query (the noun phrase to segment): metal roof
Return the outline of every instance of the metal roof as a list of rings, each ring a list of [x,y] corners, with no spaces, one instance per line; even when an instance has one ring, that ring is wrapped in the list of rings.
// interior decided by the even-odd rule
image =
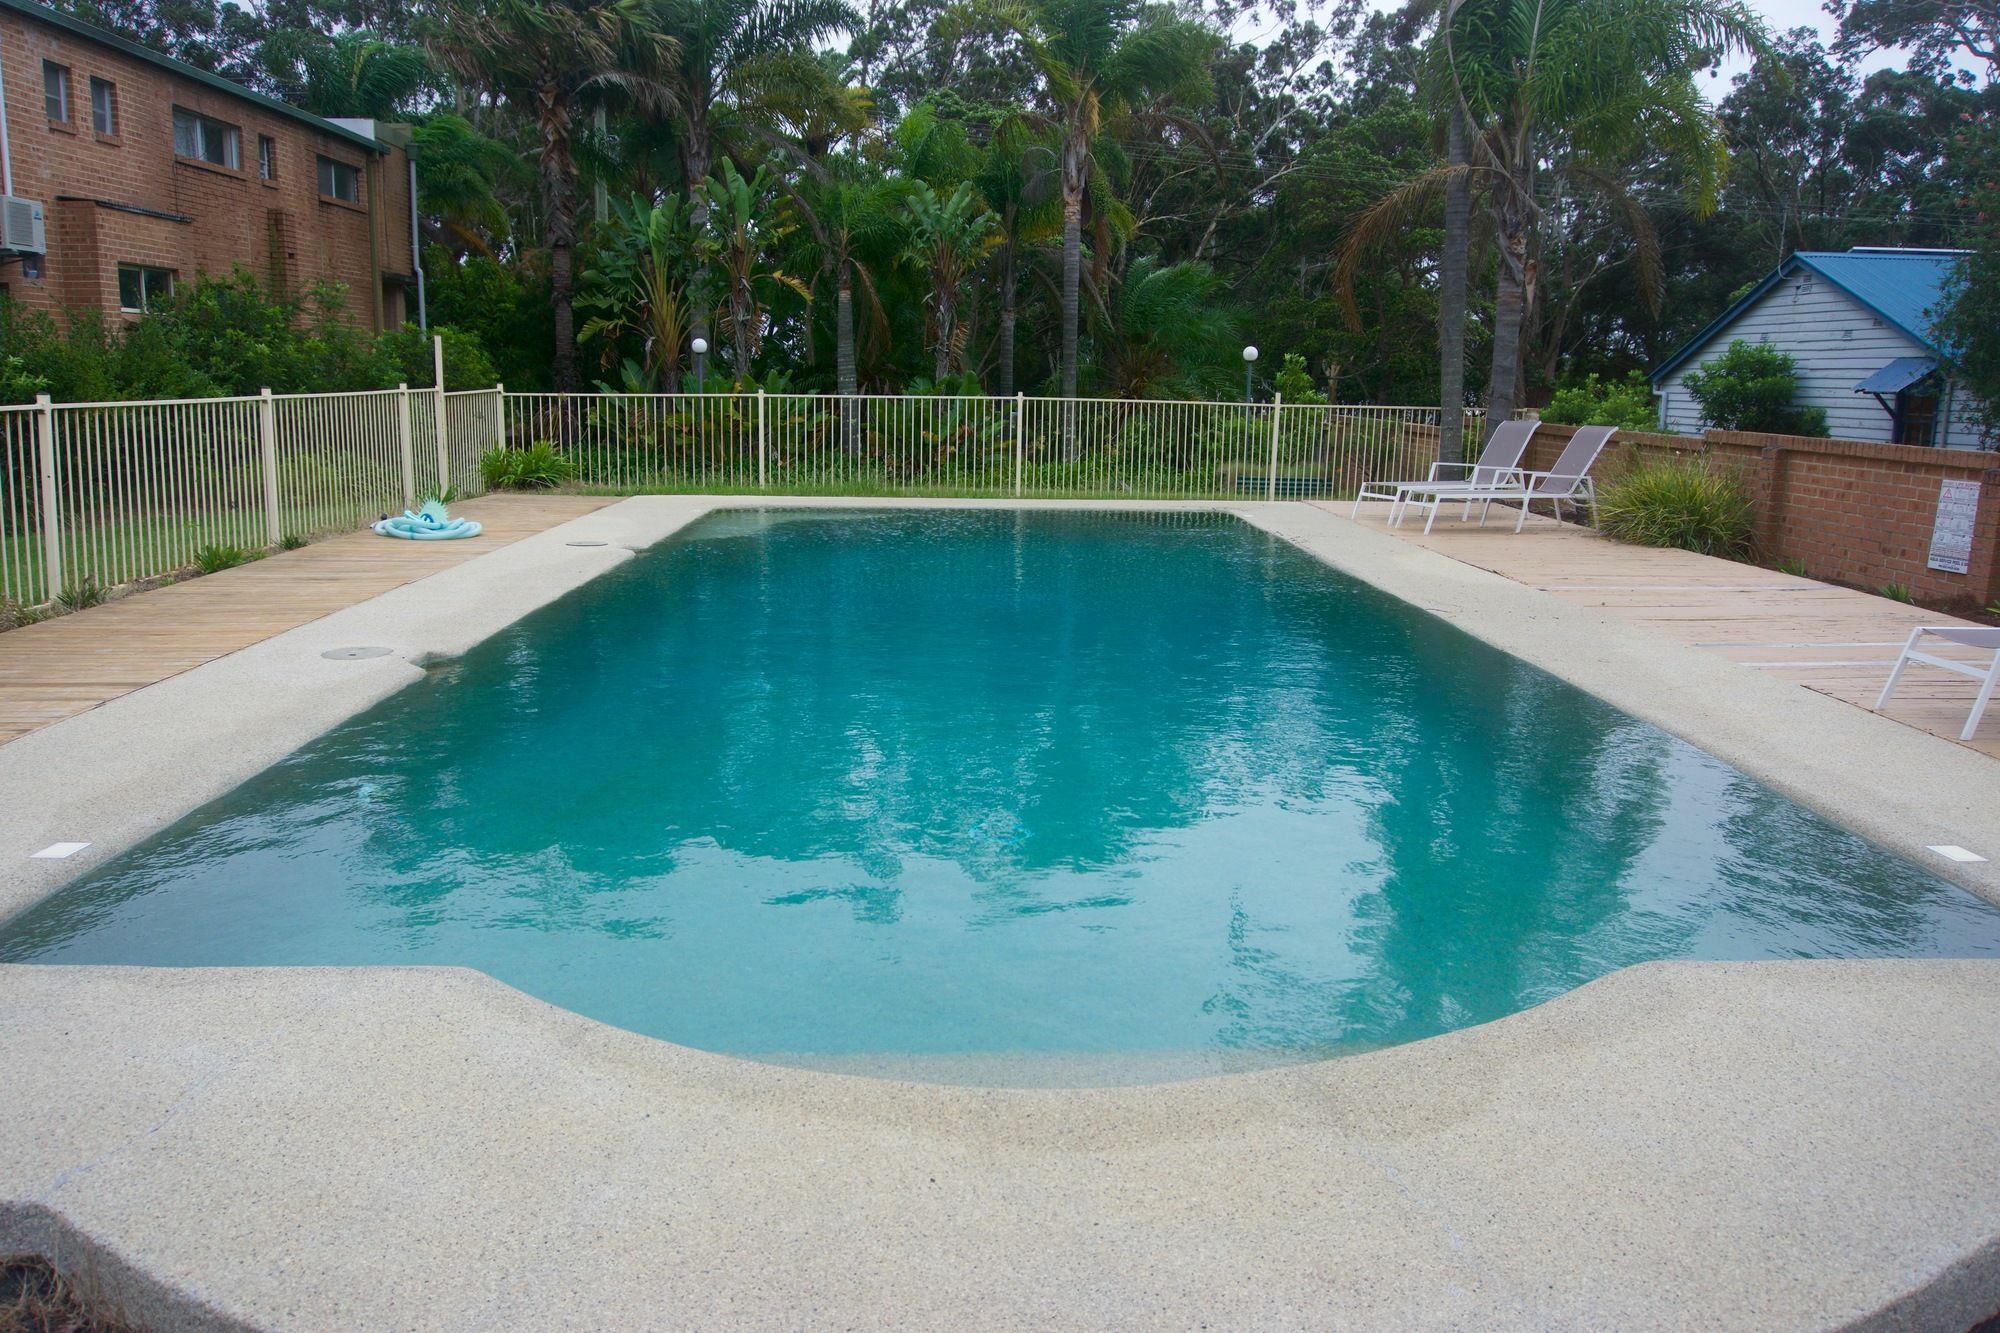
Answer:
[[[73,34],[298,121],[328,135],[379,154],[385,150],[378,142],[285,102],[251,90],[235,82],[163,54],[104,29],[27,0],[0,0],[0,8],[69,32]]]
[[[1897,393],[1932,374],[1940,367],[1937,359],[1926,357],[1898,357],[1854,385],[1854,392],[1880,395]]]
[[[1649,374],[1655,384],[1713,339],[1782,280],[1804,267],[1818,273],[1866,308],[1933,352],[1944,355],[1932,328],[1945,280],[1964,252],[1947,250],[1906,250],[1861,248],[1842,252],[1795,252]]]

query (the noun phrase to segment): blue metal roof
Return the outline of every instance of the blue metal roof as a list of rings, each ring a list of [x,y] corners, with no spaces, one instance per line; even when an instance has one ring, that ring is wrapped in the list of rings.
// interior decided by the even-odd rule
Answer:
[[[1854,392],[1880,395],[1897,393],[1929,376],[1939,368],[1939,363],[1934,357],[1905,357],[1892,360],[1888,364],[1854,385]]]
[[[1932,328],[1945,281],[1962,252],[1941,250],[1879,250],[1860,249],[1843,252],[1796,252],[1649,374],[1655,384],[1698,351],[1778,283],[1802,267],[1812,269],[1875,314],[1933,352],[1944,355]]]

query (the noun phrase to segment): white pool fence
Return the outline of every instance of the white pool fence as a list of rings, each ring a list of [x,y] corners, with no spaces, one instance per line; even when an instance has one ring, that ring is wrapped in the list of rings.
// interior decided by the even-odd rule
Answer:
[[[490,451],[548,442],[572,464],[577,487],[636,492],[1198,499],[1342,498],[1370,478],[1421,476],[1437,453],[1437,408],[1081,399],[738,393],[721,394],[515,393],[498,387],[460,392],[402,388],[369,392],[58,404],[47,401],[0,409],[0,598],[30,606],[91,584],[105,587],[172,574],[220,551],[252,552],[360,526],[436,494],[465,498],[483,491],[479,460]],[[1481,414],[1466,413],[1466,438],[1475,438]]]

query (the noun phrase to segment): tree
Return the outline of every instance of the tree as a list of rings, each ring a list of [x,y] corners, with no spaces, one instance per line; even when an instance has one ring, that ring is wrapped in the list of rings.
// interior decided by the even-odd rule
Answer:
[[[1487,388],[1488,423],[1511,418],[1522,381],[1522,333],[1536,298],[1536,237],[1541,215],[1537,184],[1545,170],[1606,197],[1633,231],[1650,290],[1657,290],[1657,252],[1648,218],[1617,182],[1617,166],[1645,152],[1673,159],[1686,176],[1685,195],[1696,212],[1713,211],[1724,173],[1727,152],[1719,130],[1692,79],[1720,50],[1760,48],[1762,28],[1736,0],[1462,0],[1440,26],[1427,73],[1431,99],[1447,115],[1461,115],[1471,131],[1468,169],[1483,187],[1494,235],[1497,270],[1492,357]]]
[[[681,363],[691,324],[693,232],[685,200],[670,195],[654,203],[636,195],[629,200],[612,200],[609,222],[599,233],[583,275],[578,305],[590,314],[580,333],[581,341],[602,343],[607,368],[625,340],[636,337],[640,343],[642,378],[672,394],[680,391]]]
[[[1708,360],[1684,377],[1684,382],[1701,407],[1704,423],[1711,428],[1793,435],[1826,436],[1826,414],[1822,409],[1797,405],[1799,379],[1794,358],[1772,346],[1733,339],[1721,356]]]
[[[1440,369],[1439,400],[1439,460],[1455,464],[1465,460],[1463,443],[1465,350],[1471,221],[1470,138],[1465,118],[1456,105],[1449,105],[1445,111],[1447,142],[1446,164],[1450,173],[1444,188],[1444,222],[1438,281]]]
[[[555,386],[564,393],[578,388],[573,300],[575,247],[578,240],[575,142],[580,101],[587,90],[614,86],[653,100],[662,92],[645,70],[666,60],[674,50],[672,39],[655,30],[641,0],[443,0],[425,42],[440,63],[471,85],[489,90],[536,126],[541,139],[537,176],[550,264]],[[641,68],[633,68],[632,53],[642,53]]]
[[[417,166],[419,204],[430,237],[459,255],[476,254],[490,257],[508,240],[513,223],[500,191],[525,181],[527,173],[520,159],[506,146],[480,133],[465,117],[440,110],[413,127],[411,152]]]
[[[675,42],[675,58],[664,72],[665,109],[672,122],[672,143],[698,232],[708,227],[710,202],[707,185],[722,150],[743,149],[747,160],[754,148],[772,146],[781,106],[796,117],[814,90],[825,91],[828,84],[815,47],[856,27],[858,16],[844,0],[649,0],[656,24]],[[696,312],[696,336],[707,336],[706,312]]]
[[[1100,350],[1100,388],[1109,395],[1124,398],[1225,398],[1236,383],[1240,325],[1227,300],[1224,284],[1207,264],[1191,260],[1166,266],[1147,256],[1130,265],[1108,310],[1102,335],[1094,341]]]
[[[1912,51],[1911,71],[1935,79],[1948,77],[1957,61],[1968,58],[1985,63],[1990,76],[2000,75],[2000,8],[1990,0],[1835,0],[1824,7],[1839,19],[1839,54],[1850,59],[1882,49],[1908,48]]]
[[[1649,215],[1624,182],[1627,164],[1644,157],[1673,162],[1684,196],[1696,214],[1712,213],[1724,174],[1727,153],[1719,130],[1692,78],[1719,50],[1762,47],[1761,28],[1735,0],[1461,0],[1448,11],[1428,49],[1421,81],[1425,99],[1449,135],[1455,117],[1466,132],[1466,158],[1426,172],[1386,195],[1356,224],[1344,248],[1342,270],[1351,276],[1370,247],[1424,215],[1461,178],[1482,197],[1494,242],[1496,276],[1487,407],[1489,426],[1511,417],[1518,402],[1524,367],[1523,337],[1537,303],[1545,179],[1596,196],[1632,238],[1634,265],[1645,300],[1657,305],[1661,284],[1659,250]]]
[[[997,391],[1004,396],[1015,393],[1020,266],[1025,246],[1053,235],[1057,221],[1056,154],[1051,144],[1037,140],[1025,117],[1011,109],[992,127],[988,143],[972,178],[998,219],[998,243],[993,250],[993,277],[1000,303],[994,357],[997,369]]]
[[[899,194],[893,184],[870,174],[852,160],[840,160],[808,176],[793,193],[811,239],[799,250],[800,270],[813,272],[815,283],[830,283],[834,289],[835,391],[845,397],[859,393],[855,297],[859,294],[871,329],[880,330],[887,324],[874,273],[875,264],[900,242]]]
[[[262,61],[280,86],[297,90],[298,103],[316,115],[392,121],[402,119],[419,96],[436,83],[436,74],[421,47],[386,41],[365,29],[325,33],[295,29],[278,32],[262,44]]]
[[[1985,121],[1969,121],[1954,138],[1953,149],[1963,176],[1971,182],[1960,207],[1971,227],[1971,249],[1947,281],[1941,310],[1937,312],[1936,333],[1948,351],[1952,370],[1969,393],[1967,406],[1975,413],[1986,444],[2000,440],[2000,140],[1990,115]]]
[[[1046,120],[1058,133],[1062,216],[1062,263],[1060,393],[1065,398],[1076,396],[1081,278],[1082,230],[1086,189],[1092,182],[1100,138],[1112,130],[1166,122],[1174,104],[1205,96],[1208,88],[1208,59],[1216,44],[1215,34],[1204,25],[1179,18],[1166,9],[1146,7],[1137,0],[1031,0],[1003,14],[1041,80]]]
[[[935,382],[942,382],[964,362],[965,331],[958,322],[958,295],[967,273],[987,249],[998,222],[969,182],[962,182],[944,199],[926,182],[915,182],[906,203],[910,233],[907,253],[925,270],[930,286],[927,342],[933,354]]]
[[[718,174],[703,183],[706,223],[696,223],[697,246],[719,272],[723,287],[724,320],[732,345],[732,367],[739,384],[752,378],[763,335],[768,298],[776,291],[789,290],[809,300],[810,288],[775,265],[770,258],[790,228],[774,220],[769,204],[771,190],[768,172],[760,167],[752,177],[744,178],[731,160],[723,159]],[[697,311],[695,328],[701,328]]]

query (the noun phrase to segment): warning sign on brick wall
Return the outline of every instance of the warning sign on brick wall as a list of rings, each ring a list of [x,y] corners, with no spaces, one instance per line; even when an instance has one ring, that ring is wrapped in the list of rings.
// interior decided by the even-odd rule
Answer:
[[[1981,486],[1978,481],[1945,479],[1941,483],[1928,560],[1929,569],[1962,574],[1968,572]]]

